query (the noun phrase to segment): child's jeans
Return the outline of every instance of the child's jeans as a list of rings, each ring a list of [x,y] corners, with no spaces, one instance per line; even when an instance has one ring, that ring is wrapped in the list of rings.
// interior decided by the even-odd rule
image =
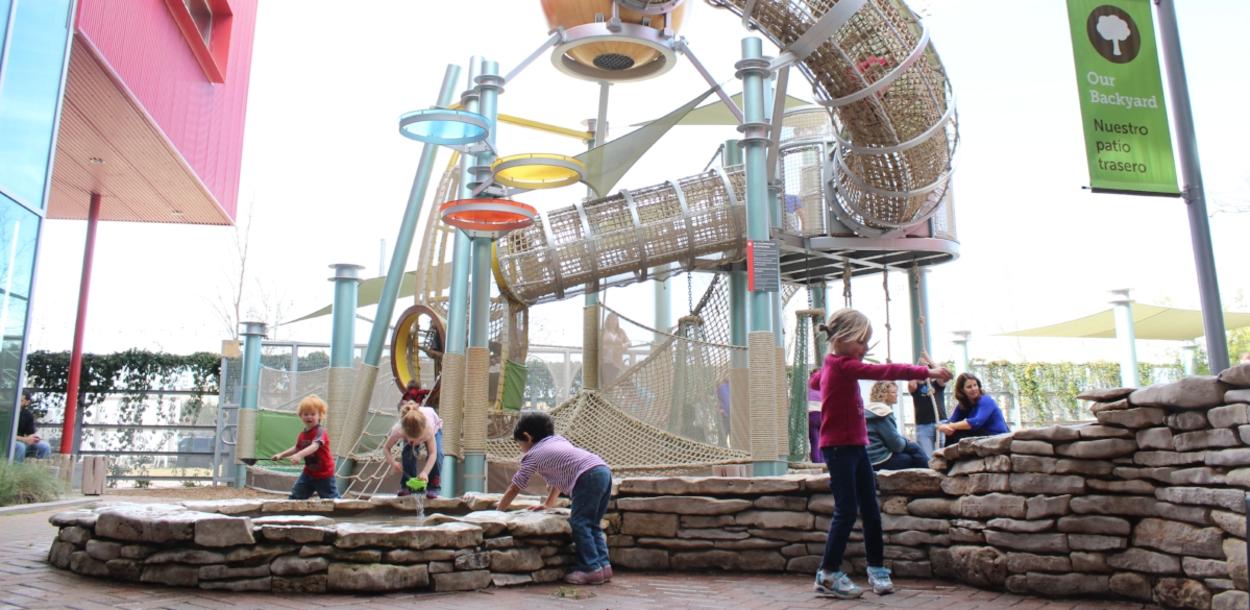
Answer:
[[[847,543],[858,514],[861,519],[868,566],[879,567],[884,566],[882,524],[877,499],[874,474],[865,446],[837,446],[821,448],[830,476],[830,487],[834,497],[835,511],[830,526],[820,568],[826,572],[840,571]]]
[[[580,475],[574,485],[571,495],[571,506],[569,520],[577,562],[576,571],[590,572],[610,565],[606,540],[601,525],[610,497],[612,482],[611,471],[605,466],[597,466]]]
[[[331,499],[338,498],[336,479],[334,475],[321,479],[313,478],[302,472],[290,492],[289,499],[301,500],[310,498],[315,491],[321,499]]]
[[[419,472],[418,457],[420,446],[415,446],[405,440],[401,449],[401,461],[403,473],[401,479],[401,489],[407,489],[408,480],[416,477]],[[441,491],[441,463],[443,459],[443,433],[440,429],[435,435],[437,456],[427,456],[427,459],[434,459],[434,463],[430,471],[426,492],[436,494]]]

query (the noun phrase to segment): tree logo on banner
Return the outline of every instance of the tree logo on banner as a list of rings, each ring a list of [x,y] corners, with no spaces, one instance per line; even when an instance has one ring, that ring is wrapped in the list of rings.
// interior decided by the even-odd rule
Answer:
[[[1096,51],[1105,59],[1114,63],[1127,63],[1136,58],[1141,48],[1141,37],[1137,25],[1129,14],[1118,7],[1109,5],[1102,5],[1091,11],[1086,23],[1089,40]]]

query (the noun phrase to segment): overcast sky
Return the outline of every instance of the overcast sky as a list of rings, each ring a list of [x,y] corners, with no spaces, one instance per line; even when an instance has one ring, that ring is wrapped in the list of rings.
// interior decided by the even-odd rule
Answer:
[[[931,320],[936,358],[955,358],[950,331],[973,331],[972,357],[1046,360],[1116,359],[1114,340],[999,339],[995,333],[1056,322],[1105,309],[1108,289],[1132,288],[1139,301],[1197,308],[1199,303],[1185,208],[1179,199],[1094,195],[1081,188],[1088,183],[1066,10],[1063,2],[1013,2],[1008,13],[997,0],[918,2],[956,93],[960,132],[954,187],[961,257],[930,275]],[[399,114],[434,103],[444,68],[476,54],[497,60],[506,73],[547,38],[538,2],[485,0],[357,2],[345,11],[339,1],[262,2],[256,31],[238,220],[252,224],[244,309],[259,311],[283,305],[289,320],[331,302],[328,264],[361,263],[370,277],[378,272],[380,239],[392,248],[421,146],[396,134]],[[182,353],[216,349],[227,332],[215,304],[232,290],[233,228],[103,223],[99,230],[85,348],[94,353],[137,347]],[[1227,308],[1250,311],[1250,277],[1242,268],[1250,226],[1250,173],[1243,153],[1247,132],[1243,101],[1250,98],[1250,85],[1229,53],[1250,20],[1250,4],[1240,0],[1207,0],[1177,4],[1223,299]],[[85,222],[47,221],[34,300],[30,349],[66,350],[71,346]],[[544,55],[505,89],[500,111],[573,127],[596,112],[597,85],[560,75]],[[609,119],[614,136],[680,105],[707,87],[687,61],[681,60],[671,73],[651,81],[613,86]],[[738,137],[732,127],[677,127],[621,181],[621,187],[638,187],[699,172],[723,139]],[[717,80],[731,80],[744,31],[732,14],[693,1],[683,36]],[[537,309],[532,343],[580,344],[580,329],[564,322],[582,299]],[[502,153],[582,151],[577,142],[504,128],[497,139]],[[883,338],[883,296],[878,276],[855,281],[855,304],[869,313]],[[895,354],[908,350],[906,285],[900,272],[891,286]],[[651,317],[650,285],[609,291],[605,301],[643,319]],[[329,341],[329,317],[281,328],[279,338]],[[574,186],[525,200],[547,208],[567,205],[585,192]],[[1176,343],[1143,343],[1143,360],[1170,360]],[[684,277],[674,287],[674,316],[686,312]],[[811,99],[806,82],[792,77],[792,94]],[[361,323],[356,338],[365,342],[370,328]]]

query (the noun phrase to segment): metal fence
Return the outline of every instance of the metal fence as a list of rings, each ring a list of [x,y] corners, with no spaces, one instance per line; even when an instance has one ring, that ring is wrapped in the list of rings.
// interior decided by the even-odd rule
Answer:
[[[109,457],[109,485],[146,487],[155,484],[181,483],[185,485],[196,485],[213,481],[212,465],[217,436],[217,396],[179,389],[161,389],[152,391],[106,394],[103,400],[83,410],[76,423],[72,450],[76,455]],[[37,425],[37,433],[52,446],[59,446],[62,434],[64,410],[64,392],[34,388],[36,398],[46,405],[46,412]]]

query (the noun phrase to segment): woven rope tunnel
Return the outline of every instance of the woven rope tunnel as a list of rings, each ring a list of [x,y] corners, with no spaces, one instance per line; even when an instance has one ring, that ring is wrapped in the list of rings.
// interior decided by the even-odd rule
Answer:
[[[866,0],[849,16],[833,8],[849,0],[707,0],[744,17],[779,47],[803,55],[798,67],[812,84],[814,96],[834,115],[839,146],[834,158],[835,206],[844,213],[838,215],[869,228],[892,229],[914,225],[931,215],[941,202],[948,185],[951,161],[957,139],[952,94],[942,65],[920,21],[901,0]],[[806,33],[837,25],[817,44],[803,38]]]
[[[616,195],[551,211],[536,219],[531,227],[511,233],[497,243],[498,276],[518,300],[530,304],[563,299],[584,292],[588,283],[602,289],[644,280],[648,269],[675,262],[690,270],[707,261],[711,267],[726,260],[741,260],[745,227],[744,196],[745,180],[742,171],[712,171],[635,190],[624,190]]]

